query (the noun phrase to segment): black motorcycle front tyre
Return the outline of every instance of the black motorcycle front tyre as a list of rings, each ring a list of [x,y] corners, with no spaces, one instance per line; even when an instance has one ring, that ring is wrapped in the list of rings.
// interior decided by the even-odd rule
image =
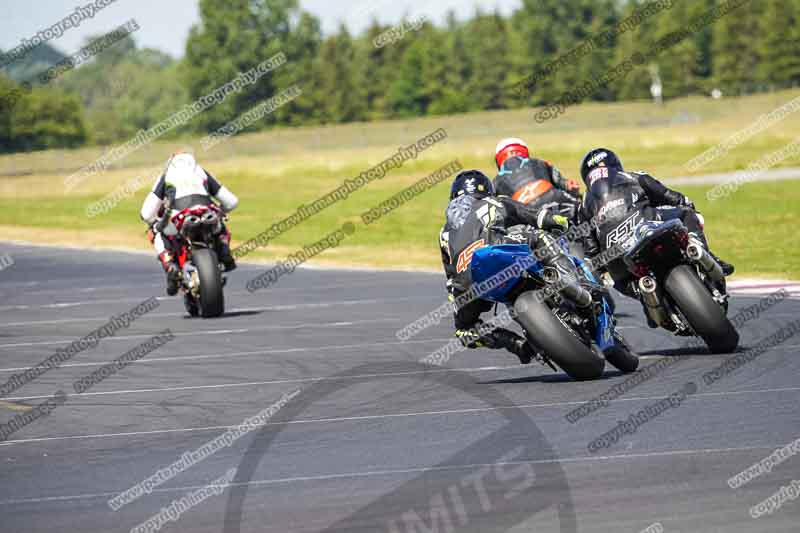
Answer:
[[[631,373],[636,371],[639,366],[639,359],[637,355],[633,353],[624,341],[617,337],[614,346],[604,351],[604,356],[609,363],[623,373]]]

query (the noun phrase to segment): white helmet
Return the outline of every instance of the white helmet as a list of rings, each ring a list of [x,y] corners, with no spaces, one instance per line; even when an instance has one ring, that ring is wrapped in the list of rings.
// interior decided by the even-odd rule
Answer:
[[[506,138],[497,143],[495,154],[495,159],[498,169],[502,166],[506,159],[513,156],[522,156],[528,158],[529,157],[529,149],[526,142],[518,138]]]
[[[178,152],[173,154],[167,165],[169,169],[173,169],[185,171],[186,170],[193,171],[197,165],[197,163],[192,153],[188,152]]]

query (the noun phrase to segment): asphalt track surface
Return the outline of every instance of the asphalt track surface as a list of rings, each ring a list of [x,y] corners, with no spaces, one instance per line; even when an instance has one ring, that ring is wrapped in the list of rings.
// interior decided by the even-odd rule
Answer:
[[[800,436],[800,336],[790,339],[713,385],[705,386],[700,376],[728,358],[682,347],[686,341],[644,327],[637,303],[619,299],[624,335],[650,365],[666,357],[682,359],[598,411],[572,424],[565,414],[626,379],[608,367],[603,379],[576,383],[537,365],[522,367],[508,353],[482,350],[459,353],[441,369],[423,367],[415,363],[452,338],[449,322],[426,330],[407,343],[398,342],[395,331],[442,303],[442,277],[428,274],[351,271],[299,270],[272,288],[249,295],[243,284],[263,268],[249,265],[232,274],[226,290],[228,315],[214,320],[188,319],[178,299],[161,298],[159,307],[120,332],[2,399],[0,419],[4,423],[61,389],[70,394],[65,405],[11,435],[0,448],[0,532],[127,532],[179,498],[237,468],[234,481],[160,530],[203,532],[437,531],[640,532],[657,523],[665,532],[797,532],[800,502],[788,501],[773,514],[753,520],[748,510],[800,476],[800,457],[794,457],[735,491],[725,483],[732,476]],[[162,273],[153,258],[142,255],[6,245],[16,264],[0,273],[0,378],[4,381],[151,296],[163,296]],[[295,394],[264,428],[253,431],[116,512],[109,507],[108,500],[288,395]],[[601,452],[590,453],[586,445],[635,412],[682,388],[688,381],[698,384],[698,392]],[[177,338],[81,395],[72,392],[72,383],[168,327]],[[743,346],[750,346],[800,315],[800,302],[790,298],[742,328]],[[758,301],[755,295],[734,297],[731,312]]]

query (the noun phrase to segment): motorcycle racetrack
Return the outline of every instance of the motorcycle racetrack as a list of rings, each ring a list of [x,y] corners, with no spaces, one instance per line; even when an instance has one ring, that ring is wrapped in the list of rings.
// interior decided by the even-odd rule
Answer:
[[[740,329],[743,349],[738,355],[711,355],[681,339],[646,327],[639,304],[616,294],[622,334],[642,357],[641,370],[659,364],[651,377],[635,384],[608,365],[602,379],[577,383],[540,365],[520,366],[515,357],[502,351],[472,350],[454,354],[441,368],[417,363],[453,339],[449,318],[402,343],[395,332],[444,303],[443,275],[422,273],[299,269],[270,288],[250,294],[243,287],[265,267],[245,264],[228,276],[225,317],[207,320],[187,318],[181,299],[164,297],[162,269],[151,255],[5,245],[14,263],[0,272],[0,386],[147,299],[158,296],[158,307],[0,398],[0,422],[5,426],[62,391],[61,405],[10,433],[0,447],[0,529],[1,533],[154,531],[211,532],[611,532],[797,532],[800,515],[800,460],[793,442],[800,437],[800,334],[745,352],[800,318],[799,293],[752,313]],[[73,385],[160,333],[172,340],[98,380],[80,395]],[[751,285],[733,293],[731,317],[782,287],[766,285],[762,291]],[[119,506],[115,497],[181,460],[188,461]],[[567,414],[614,388],[613,398],[578,419]],[[786,450],[750,479],[734,477],[789,444]],[[234,435],[230,431],[258,414],[262,423]],[[737,368],[719,366],[743,354]]]

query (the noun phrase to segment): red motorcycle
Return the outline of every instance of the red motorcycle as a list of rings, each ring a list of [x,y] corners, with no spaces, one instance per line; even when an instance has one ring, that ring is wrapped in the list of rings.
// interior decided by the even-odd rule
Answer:
[[[179,283],[179,288],[184,294],[184,303],[187,311],[192,317],[200,316],[204,318],[218,317],[224,313],[224,297],[223,290],[226,280],[222,273],[224,268],[220,263],[216,250],[218,240],[223,224],[224,214],[218,206],[212,203],[208,205],[196,205],[179,211],[164,219],[172,222],[178,231],[180,248],[177,258],[182,273]]]

